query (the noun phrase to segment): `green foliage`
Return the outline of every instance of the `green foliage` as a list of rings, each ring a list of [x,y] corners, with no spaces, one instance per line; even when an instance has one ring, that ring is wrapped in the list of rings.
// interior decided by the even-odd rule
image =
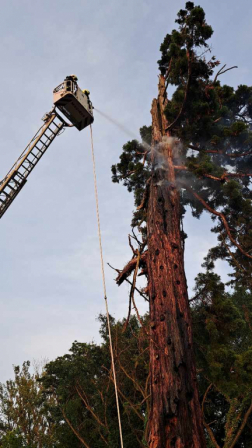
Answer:
[[[227,260],[232,268],[230,284],[251,288],[252,279],[249,254],[252,254],[252,209],[251,205],[252,193],[251,189],[252,163],[252,86],[240,85],[236,88],[220,83],[220,77],[225,75],[226,65],[219,69],[220,61],[210,54],[209,40],[213,32],[211,26],[207,23],[203,9],[192,2],[187,2],[185,8],[180,10],[176,21],[177,29],[166,35],[160,48],[161,57],[158,63],[161,75],[165,77],[166,86],[169,92],[169,84],[173,85],[173,95],[168,100],[165,112],[169,125],[169,133],[181,142],[181,149],[179,155],[174,157],[174,164],[186,168],[182,170],[176,170],[176,184],[181,193],[181,214],[190,209],[194,217],[199,218],[206,208],[204,202],[214,211],[222,213],[230,230],[229,234],[222,220],[211,214],[215,224],[212,230],[218,236],[218,245],[210,251],[206,262],[213,263],[219,258]],[[151,174],[151,165],[149,161],[142,167],[144,148],[140,155],[139,143],[133,141],[125,144],[119,163],[112,167],[114,182],[122,181],[129,191],[134,193],[136,207],[140,204],[143,197],[147,182]],[[146,219],[146,207],[134,213],[132,225],[138,225]],[[198,196],[193,195],[194,191]]]
[[[99,346],[92,344],[74,342],[69,354],[58,358],[47,365],[45,373],[41,379],[47,396],[53,395],[57,400],[57,406],[51,409],[52,414],[58,422],[58,428],[62,419],[69,424],[69,435],[75,433],[74,439],[67,443],[64,433],[64,447],[71,447],[78,441],[84,440],[87,445],[94,448],[119,446],[119,436],[117,414],[114,390],[114,385],[112,380],[111,363],[106,323],[106,318],[100,315],[101,328],[100,332],[104,342]],[[148,392],[148,343],[144,331],[140,328],[136,318],[132,316],[127,330],[123,332],[124,321],[112,322],[112,331],[113,337],[116,342],[116,368],[124,437],[124,447],[145,447],[145,437],[144,422],[148,414],[148,403],[146,399]],[[57,434],[61,442],[61,429]],[[143,320],[147,324],[148,320],[146,316]]]
[[[200,392],[203,397],[209,384],[212,386],[205,400],[204,409],[205,418],[210,425],[218,444],[223,447],[222,441],[225,440],[225,447],[230,446],[245,416],[252,401],[251,383],[252,379],[252,295],[240,287],[233,294],[225,292],[224,284],[220,280],[219,276],[208,270],[205,274],[201,274],[197,277],[196,286],[196,298],[192,311],[194,334],[194,339],[199,375]],[[252,441],[252,437],[248,428],[243,433],[236,446],[249,446]]]
[[[23,437],[20,434],[18,430],[14,430],[12,431],[8,431],[2,438],[1,442],[1,446],[4,448],[17,448],[28,447],[24,443]]]
[[[142,141],[142,144],[135,140],[127,143],[123,146],[123,151],[120,157],[120,162],[112,166],[112,181],[115,183],[123,182],[123,185],[127,187],[128,191],[134,193],[135,205],[137,208],[141,203],[143,196],[146,183],[150,176],[150,166],[149,155],[151,139],[151,127],[144,126],[140,129],[140,133]],[[145,212],[142,210],[134,212],[132,223],[133,227],[140,224],[145,218]],[[145,159],[145,163],[143,165],[143,159]]]
[[[40,446],[44,448],[53,447],[68,448],[85,446],[83,441],[92,448],[119,447],[118,425],[108,340],[108,335],[105,316],[100,316],[101,327],[100,331],[103,341],[101,345],[74,342],[69,354],[60,357],[48,364],[38,381],[33,384],[27,362],[22,369],[15,368],[15,380],[11,382],[14,395],[9,392],[1,395],[1,429],[0,446],[4,448],[34,448]],[[227,293],[223,284],[217,274],[209,271],[197,277],[196,288],[196,297],[192,309],[195,349],[201,402],[209,385],[213,384],[204,400],[204,416],[220,446],[228,447],[236,435],[252,400],[251,388],[252,370],[252,298],[250,293],[241,289],[236,290],[233,294]],[[141,317],[145,327],[141,328],[136,317],[132,316],[125,332],[124,329],[125,320],[119,321],[112,320],[112,335],[115,342],[116,368],[125,447],[146,447],[150,401],[149,392],[149,339],[146,331],[149,325],[148,316]],[[250,429],[246,426],[236,445],[237,448],[249,447],[252,440]],[[35,386],[39,392],[39,399],[34,400],[34,392],[30,393],[26,388],[20,389],[20,375],[24,386],[29,378],[29,386],[33,391]],[[19,402],[18,412],[13,410],[13,402]],[[32,420],[31,435],[27,425]],[[50,439],[48,427],[49,420],[51,425]],[[2,390],[8,391],[6,386],[2,385]],[[40,415],[40,424],[35,423]],[[29,411],[32,407],[32,419]],[[212,446],[209,438],[208,447]],[[44,426],[40,425],[42,417]]]
[[[56,441],[55,436],[55,426],[49,408],[53,402],[53,397],[44,402],[43,389],[37,381],[38,375],[29,373],[30,363],[25,361],[20,369],[19,365],[14,367],[15,380],[10,380],[5,384],[0,384],[0,446],[4,448],[37,448],[38,446],[52,448],[60,446]]]

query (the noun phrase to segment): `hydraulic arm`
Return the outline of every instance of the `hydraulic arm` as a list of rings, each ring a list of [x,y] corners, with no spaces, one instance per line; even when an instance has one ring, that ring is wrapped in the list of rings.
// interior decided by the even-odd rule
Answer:
[[[88,96],[82,93],[77,85],[77,79],[74,75],[70,75],[60,86],[60,96],[57,87],[54,91],[54,101],[55,105],[51,112],[45,115],[43,118],[44,123],[25,149],[2,181],[0,181],[0,218],[2,217],[10,205],[26,183],[29,175],[37,164],[55,138],[64,127],[74,126],[80,130],[93,122],[93,118],[92,105]],[[68,124],[61,115],[57,113],[55,106],[59,107],[60,111],[65,115],[72,124]],[[57,90],[57,98],[55,98],[55,90]]]

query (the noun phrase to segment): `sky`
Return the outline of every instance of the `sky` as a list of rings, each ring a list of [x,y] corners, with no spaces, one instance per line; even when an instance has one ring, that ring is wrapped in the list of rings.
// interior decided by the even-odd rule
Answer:
[[[1,92],[0,149],[0,178],[3,178],[41,125],[41,117],[52,108],[52,90],[69,74],[77,74],[81,88],[90,90],[94,106],[118,121],[136,136],[141,126],[151,124],[150,109],[152,100],[157,94],[159,47],[166,34],[173,29],[177,12],[186,2],[179,0],[75,0],[71,2],[64,0],[1,0],[0,31],[0,88]],[[86,342],[99,341],[98,315],[105,312],[98,243],[89,128],[80,132],[72,127],[56,138],[29,178],[26,185],[0,221],[0,235],[1,271],[0,276],[0,382],[12,377],[12,366],[27,360],[50,360],[66,353],[74,340]],[[111,183],[111,165],[117,162],[123,145],[130,137],[94,111],[95,117],[93,129],[104,256],[104,260],[121,269],[132,256],[127,242],[134,200],[123,186]],[[221,80],[234,86],[242,83],[251,84],[252,78],[252,3],[248,0],[233,1],[203,0],[199,4],[205,9],[207,20],[215,30],[211,43],[213,53],[228,66],[238,65],[238,69],[226,73]],[[186,243],[186,272],[190,292],[193,287],[193,279],[201,269],[203,259],[216,238],[210,231],[212,221],[206,213],[200,221],[192,218],[188,212],[184,226],[189,237]],[[126,316],[128,304],[128,285],[118,288],[114,280],[115,274],[106,264],[106,279],[110,314],[118,318]],[[228,272],[226,265],[219,263],[216,268],[226,281]],[[136,297],[140,312],[146,311],[147,307],[142,298]]]

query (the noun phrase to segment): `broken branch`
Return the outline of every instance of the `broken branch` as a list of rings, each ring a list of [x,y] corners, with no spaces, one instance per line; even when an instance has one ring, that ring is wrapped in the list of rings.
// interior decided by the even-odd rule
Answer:
[[[132,273],[136,266],[137,262],[137,257],[135,257],[127,264],[119,274],[116,279],[118,286],[122,284],[125,279]],[[146,261],[147,255],[147,251],[144,252],[144,253],[140,255],[140,259],[139,266],[142,266]]]
[[[148,297],[144,294],[135,286],[135,290],[147,301],[149,301]],[[107,263],[109,267],[116,271],[119,275],[121,272],[121,271],[113,267],[108,263]],[[132,282],[127,278],[125,278],[125,282],[126,280],[131,286],[132,284]]]

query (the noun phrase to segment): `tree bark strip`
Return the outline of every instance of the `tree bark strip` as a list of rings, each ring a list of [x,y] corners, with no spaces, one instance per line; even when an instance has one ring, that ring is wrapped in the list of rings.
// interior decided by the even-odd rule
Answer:
[[[148,207],[147,227],[148,235],[148,250],[147,259],[149,286],[151,331],[150,344],[151,397],[151,409],[149,423],[149,448],[204,448],[205,444],[202,417],[197,388],[196,372],[192,340],[192,329],[186,279],[184,269],[183,243],[180,231],[180,201],[179,192],[176,187],[171,140],[165,131],[168,126],[164,113],[164,109],[167,103],[165,96],[165,79],[161,76],[159,82],[159,92],[158,99],[153,100],[152,108],[153,134],[152,160],[153,164]]]

